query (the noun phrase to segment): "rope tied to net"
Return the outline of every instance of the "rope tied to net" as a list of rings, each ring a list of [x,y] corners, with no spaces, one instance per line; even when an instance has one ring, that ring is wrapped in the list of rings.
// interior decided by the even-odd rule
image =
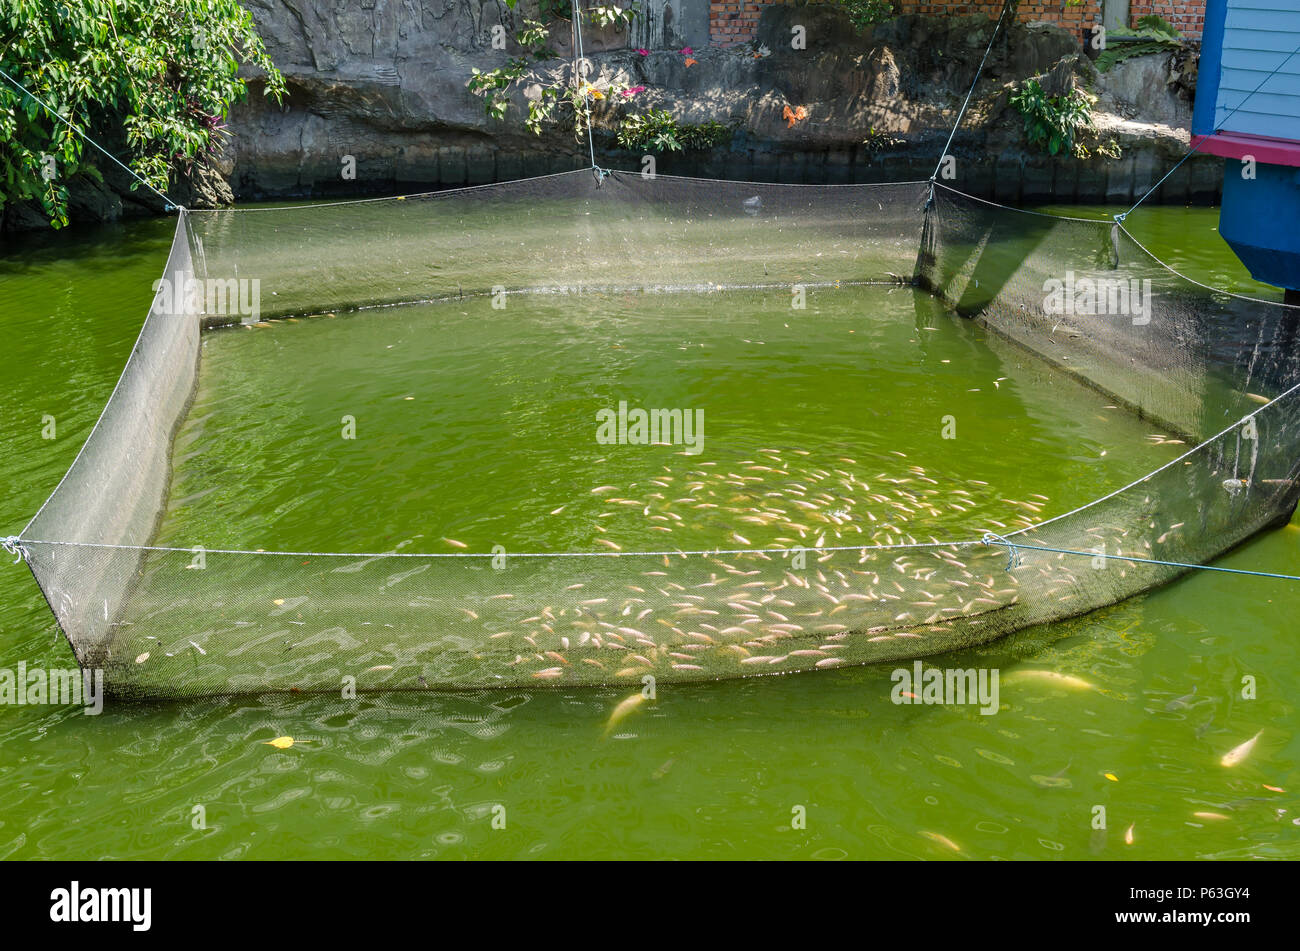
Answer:
[[[938,175],[967,109],[994,44],[1001,31],[1003,23],[1009,10],[1016,6],[1017,0],[1004,0],[1003,6],[992,35],[987,46],[969,90],[957,116],[946,143],[930,179],[932,184]],[[933,201],[933,188],[930,195]]]
[[[15,564],[28,560],[28,551],[21,543],[18,535],[13,535],[0,538],[0,546],[9,554],[16,556],[14,563]]]
[[[184,211],[185,207],[174,200],[151,184],[75,125],[63,115],[2,69],[0,69],[0,76],[43,108],[54,118],[61,122],[83,140],[95,148],[138,182],[162,199],[164,203],[164,212]]]
[[[969,548],[980,545],[1008,548],[1008,571],[1023,565],[1023,552],[1033,551],[1182,569],[1285,580],[1300,581],[1300,576],[1188,562],[1168,561],[1119,552],[1111,554],[1100,551],[1055,547],[1012,541],[1007,537],[988,530],[981,539],[838,546],[818,546],[801,549],[774,548],[632,551],[574,551],[508,552],[503,557],[537,559],[575,558],[696,557],[775,555],[784,557],[801,550],[811,556],[858,552],[864,555],[921,550]],[[204,549],[205,556],[219,555],[312,558],[385,559],[423,559],[433,561],[486,560],[502,556],[491,552],[442,552],[438,553],[285,551],[258,549]],[[192,555],[201,548],[168,546],[134,545],[27,539],[28,544],[90,549]],[[0,539],[5,550],[29,558],[27,548],[16,535]]]
[[[1125,212],[1113,216],[1117,226],[1122,227],[1124,220],[1155,192],[1186,162],[1195,155],[1211,136],[1206,135],[1193,147],[1163,176],[1153,185]],[[1273,76],[1277,75],[1288,62],[1300,52],[1299,45],[1281,60],[1277,66],[1231,110],[1225,115],[1222,121],[1224,123],[1240,110],[1252,97],[1256,95]],[[1216,134],[1223,129],[1221,123],[1211,135]]]
[[[591,167],[595,173],[597,187],[610,172],[601,168],[596,162],[594,152],[593,121],[593,109],[590,84],[587,80],[587,63],[584,50],[581,29],[582,7],[576,3],[572,5],[572,36],[574,48],[574,60],[572,68],[572,79],[582,93],[586,107],[585,117]]]
[[[1021,565],[1021,558],[1018,546],[1003,536],[987,530],[982,537],[982,543],[987,546],[998,544],[1006,546],[1008,550],[1008,561],[1006,569],[1009,571]]]
[[[1281,573],[1259,571],[1202,564],[1193,562],[1181,562],[1150,558],[1120,553],[1110,554],[1100,551],[1093,551],[1027,544],[1023,543],[1016,545],[1000,537],[988,532],[985,536],[985,544],[1006,544],[1014,554],[1017,567],[1020,563],[1020,553],[1024,551],[1035,551],[1100,559],[1104,561],[1110,560],[1163,567],[1214,572],[1227,574],[1295,581],[1300,581],[1300,576]]]

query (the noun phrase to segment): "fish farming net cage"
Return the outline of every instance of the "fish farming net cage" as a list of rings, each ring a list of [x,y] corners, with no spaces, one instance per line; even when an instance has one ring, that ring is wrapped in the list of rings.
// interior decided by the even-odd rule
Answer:
[[[1164,265],[1117,223],[1056,217],[998,206],[932,182],[827,186],[737,183],[585,170],[530,180],[398,198],[283,207],[181,212],[158,292],[116,388],[69,472],[10,548],[24,557],[81,666],[102,669],[109,689],[122,696],[191,696],[265,690],[466,689],[718,679],[894,661],[979,645],[1021,628],[1088,612],[1161,585],[1290,516],[1298,498],[1297,309],[1200,286]],[[480,302],[484,319],[507,321],[532,302],[602,294],[647,301],[692,294],[721,309],[733,294],[789,294],[798,286],[834,294],[869,285],[908,285],[940,302],[947,320],[978,323],[988,338],[1186,441],[1184,454],[1076,509],[971,531],[900,461],[897,472],[855,467],[842,450],[805,456],[798,482],[779,446],[727,464],[721,478],[768,500],[755,510],[753,532],[723,518],[707,546],[626,546],[597,534],[569,550],[449,548],[433,514],[420,543],[342,551],[278,551],[159,537],[181,426],[189,411],[207,339],[235,318],[213,304],[210,288],[260,280],[261,318],[301,317],[423,302],[435,307]],[[659,480],[665,522],[699,505],[701,483],[683,471]],[[937,517],[925,538],[888,519],[888,504],[902,498]],[[338,519],[363,523],[375,513],[350,512]],[[238,482],[238,470],[210,476]]]

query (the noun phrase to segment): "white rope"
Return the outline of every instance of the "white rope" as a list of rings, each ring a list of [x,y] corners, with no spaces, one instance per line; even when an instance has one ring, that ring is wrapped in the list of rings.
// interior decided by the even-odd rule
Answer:
[[[581,67],[586,64],[581,31],[581,19],[582,9],[579,0],[571,0],[575,41],[574,81],[579,84],[587,107],[586,120],[591,168],[597,171],[602,171],[595,161],[593,131],[593,110],[589,83]]]
[[[374,553],[302,552],[111,545],[107,544],[26,540],[28,544],[100,549],[211,555],[258,555],[288,557],[342,558],[376,560],[394,558],[432,559],[558,558],[681,557],[710,557],[760,554],[786,556],[799,553],[816,555],[843,552],[881,552],[945,548],[952,549],[979,546],[1004,546],[1008,552],[1007,572],[1023,566],[1022,551],[1036,551],[1160,566],[1285,580],[1300,581],[1300,576],[1149,558],[1134,555],[1044,546],[1015,541],[990,531],[979,540],[858,546],[832,546],[786,549],[721,549],[624,552],[582,552],[412,553],[390,552]],[[15,535],[0,540],[6,551],[19,554],[15,564],[31,557]]]
[[[84,140],[102,153],[119,167],[163,200],[166,204],[165,211],[181,210],[185,207],[175,202],[110,153],[47,103],[29,90],[6,72],[0,68],[0,75],[19,90],[43,107],[51,116],[57,119]]]
[[[17,555],[14,565],[27,559],[28,553],[20,541],[18,536],[7,536],[0,540],[0,547],[10,554]]]
[[[1206,136],[1189,151],[1158,181],[1150,188],[1125,212],[1113,216],[1115,222],[1122,224],[1128,216],[1152,194],[1189,159],[1199,152],[1200,148],[1209,140],[1210,136]],[[1300,45],[1290,53],[1274,69],[1228,113],[1224,117],[1224,123],[1244,106],[1246,102],[1262,89],[1265,84],[1282,69],[1284,65],[1300,52]],[[1215,131],[1216,133],[1222,128],[1221,124]]]
[[[784,556],[800,553],[810,554],[966,547],[985,544],[982,540],[920,542],[879,545],[829,546],[810,548],[768,548],[635,551],[473,552],[445,552],[441,553],[284,551],[239,549],[212,549],[201,547],[139,546],[63,541],[23,539],[23,544],[99,549],[195,554],[242,555],[368,559],[401,558],[432,559],[554,558],[687,557],[711,557],[720,555],[773,554]]]

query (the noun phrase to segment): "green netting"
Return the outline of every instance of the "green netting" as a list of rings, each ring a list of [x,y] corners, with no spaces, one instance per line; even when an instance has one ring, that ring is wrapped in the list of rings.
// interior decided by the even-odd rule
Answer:
[[[925,183],[852,186],[783,186],[585,172],[401,199],[182,214],[164,274],[221,288],[257,280],[263,320],[433,301],[479,321],[509,321],[575,294],[614,302],[636,320],[656,320],[655,302],[691,300],[701,309],[762,306],[805,289],[870,314],[869,289],[898,287],[990,332],[984,345],[1018,352],[1020,373],[1049,383],[1060,401],[1093,393],[1123,409],[1135,442],[1145,420],[1195,447],[1136,481],[1115,477],[1113,493],[1042,522],[1035,506],[1003,520],[983,520],[978,486],[945,473],[943,503],[934,476],[846,432],[831,445],[732,448],[648,472],[638,494],[613,486],[601,500],[641,518],[624,536],[590,532],[562,548],[517,543],[500,551],[354,544],[375,513],[338,513],[338,524],[316,526],[323,545],[302,551],[260,551],[159,534],[187,412],[204,343],[198,328],[242,319],[205,295],[159,294],[117,389],[72,469],[17,541],[81,664],[105,669],[107,683],[121,694],[182,696],[274,689],[334,691],[353,678],[359,689],[446,688],[713,679],[905,659],[982,643],[1020,628],[1090,611],[1161,584],[1290,515],[1297,499],[1296,309],[1221,293],[1186,280],[1153,258],[1119,226],[1018,212]],[[223,403],[214,399],[189,426],[220,434]],[[974,515],[951,501],[954,487],[971,496]],[[440,537],[440,524],[412,526],[412,536]],[[666,532],[690,520],[692,545]],[[925,513],[924,530],[890,513]],[[529,470],[520,477],[546,484],[547,472]]]

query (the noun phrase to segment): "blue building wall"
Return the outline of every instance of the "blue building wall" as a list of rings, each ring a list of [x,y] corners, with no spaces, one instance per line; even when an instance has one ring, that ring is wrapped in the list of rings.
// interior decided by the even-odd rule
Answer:
[[[1300,55],[1292,56],[1258,93],[1251,95],[1280,63],[1300,46],[1300,0],[1228,0],[1224,24],[1219,83],[1214,119],[1214,129],[1289,139],[1300,140]]]

